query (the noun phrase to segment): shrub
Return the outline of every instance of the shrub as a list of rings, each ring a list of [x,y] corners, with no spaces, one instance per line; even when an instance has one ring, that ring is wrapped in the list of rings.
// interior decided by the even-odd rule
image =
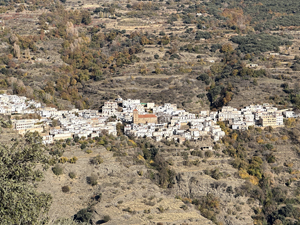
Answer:
[[[289,118],[283,122],[285,123],[284,124],[288,127],[294,127],[296,122],[295,118]]]
[[[69,163],[75,164],[78,159],[75,155],[74,158],[73,156],[70,160],[69,158]]]
[[[100,155],[98,155],[94,157],[90,160],[91,165],[92,164],[97,165],[103,163],[103,160]]]
[[[62,192],[66,193],[70,191],[70,187],[68,186],[63,186],[62,188]]]
[[[77,136],[74,137],[74,142],[78,143],[77,142],[79,141],[79,137]]]
[[[208,77],[210,76],[205,73],[202,74],[195,79],[203,81],[209,80],[210,77]]]
[[[61,166],[57,164],[58,165],[55,165],[52,169],[53,173],[58,176],[59,175],[63,174],[63,167],[61,167]]]
[[[157,209],[158,209],[160,213],[163,213],[165,211],[164,207],[160,205]]]
[[[68,160],[68,158],[66,157],[62,157],[59,159],[59,163],[66,163]]]
[[[215,144],[213,148],[215,150],[216,150],[220,149],[220,145],[219,144]]]
[[[89,149],[85,151],[87,154],[91,154],[92,152],[93,151]]]
[[[211,173],[211,177],[217,180],[222,178],[222,175],[224,174],[220,173],[219,169],[214,169],[216,170],[212,170]]]
[[[131,213],[135,213],[135,211],[134,211],[129,207],[122,209],[122,211]]]
[[[276,159],[274,155],[272,154],[268,155],[266,157],[268,163],[275,163],[276,161]]]
[[[197,156],[202,158],[203,157],[203,153],[201,151],[195,150],[193,151],[191,151],[190,154],[194,156]]]
[[[105,215],[103,218],[103,220],[105,223],[111,220],[111,217],[109,215]]]
[[[87,209],[83,209],[78,212],[78,213],[74,215],[74,220],[79,222],[86,223],[90,222],[90,220],[92,216],[92,212],[88,209],[86,208]]]
[[[209,150],[205,152],[205,157],[209,157],[207,158],[212,157],[213,153],[213,152]]]
[[[95,174],[91,174],[91,176],[87,178],[88,185],[89,184],[93,186],[97,185],[98,181],[97,180],[97,176]]]
[[[211,47],[210,51],[212,52],[216,52],[215,51],[222,48],[222,45],[220,44],[213,44]]]
[[[77,176],[76,175],[75,172],[70,172],[69,175],[70,178],[73,179]]]
[[[184,205],[180,206],[181,209],[186,210],[188,209],[187,205],[183,204]]]
[[[56,164],[56,159],[54,158],[52,158],[48,160],[48,164],[52,166]]]
[[[208,39],[212,38],[211,34],[209,32],[205,32],[199,31],[196,33],[196,35],[195,39],[198,40],[202,39],[200,38]]]
[[[289,140],[288,139],[288,137],[289,136],[286,135],[282,136],[282,140],[285,141]]]

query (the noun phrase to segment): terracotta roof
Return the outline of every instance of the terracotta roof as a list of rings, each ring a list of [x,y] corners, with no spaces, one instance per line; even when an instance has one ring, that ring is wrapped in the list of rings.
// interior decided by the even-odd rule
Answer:
[[[132,110],[135,111],[139,111],[136,109]]]
[[[152,114],[147,114],[143,115],[138,115],[138,118],[156,118],[156,115]]]

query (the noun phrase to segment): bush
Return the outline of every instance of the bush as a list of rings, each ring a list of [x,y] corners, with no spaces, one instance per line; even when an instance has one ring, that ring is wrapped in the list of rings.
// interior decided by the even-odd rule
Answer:
[[[208,75],[204,73],[205,74],[202,74],[195,79],[200,80],[204,82],[206,82],[204,83],[208,85],[210,83],[210,79]]]
[[[195,39],[198,40],[202,39],[200,38],[208,39],[212,38],[211,34],[209,32],[205,32],[199,31],[196,33],[196,35]]]
[[[100,155],[98,155],[94,157],[90,160],[91,165],[92,164],[97,165],[103,163],[103,160]]]
[[[222,48],[222,45],[220,44],[214,44],[211,46],[211,50],[209,51],[214,52],[217,50]]]
[[[69,158],[69,163],[75,164],[77,162],[78,158],[74,156],[74,158],[73,156],[70,160]]]
[[[97,180],[97,176],[95,174],[91,174],[91,176],[87,178],[88,185],[89,184],[93,186],[97,185],[98,181]]]
[[[63,167],[61,167],[61,166],[57,164],[58,165],[55,165],[52,169],[53,173],[58,176],[58,175],[62,175],[63,173]]]
[[[90,154],[92,153],[92,150],[89,149],[85,151],[85,153]]]
[[[209,150],[205,152],[205,157],[209,157],[208,158],[213,156],[213,152]]]
[[[59,163],[66,163],[68,160],[68,158],[66,157],[62,157],[59,159]]]
[[[191,151],[191,155],[196,156],[203,158],[203,153],[201,151],[195,150],[193,151]]]
[[[77,136],[74,137],[74,142],[78,143],[77,142],[79,141],[79,137]]]
[[[62,188],[62,192],[66,193],[70,191],[70,187],[68,186],[63,186]]]
[[[74,220],[79,222],[86,223],[90,222],[90,220],[92,216],[92,212],[88,209],[86,208],[87,209],[83,209],[78,212],[78,213],[74,215]]]
[[[56,159],[54,158],[52,158],[48,160],[48,164],[51,166],[54,166],[56,163]]]
[[[180,206],[181,209],[186,210],[188,209],[187,205],[183,204],[184,205]]]
[[[276,161],[276,159],[274,155],[272,154],[268,155],[266,157],[268,163],[275,163]]]
[[[160,205],[157,209],[158,209],[160,213],[163,213],[165,211],[164,207]]]
[[[70,178],[73,179],[77,176],[76,175],[75,172],[70,172],[69,175]]]
[[[199,94],[198,93],[197,98],[204,98],[206,95],[203,93]]]
[[[216,170],[212,170],[211,173],[211,177],[217,180],[222,178],[222,175],[224,174],[220,173],[219,169],[214,169]]]
[[[105,223],[111,220],[111,217],[109,215],[105,215],[103,218],[103,220]]]

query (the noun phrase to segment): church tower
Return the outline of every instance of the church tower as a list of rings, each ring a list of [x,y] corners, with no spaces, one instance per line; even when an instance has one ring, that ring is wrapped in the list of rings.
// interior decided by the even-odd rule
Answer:
[[[138,120],[139,114],[137,109],[134,109],[133,112],[133,122],[134,124],[138,124],[139,118]]]

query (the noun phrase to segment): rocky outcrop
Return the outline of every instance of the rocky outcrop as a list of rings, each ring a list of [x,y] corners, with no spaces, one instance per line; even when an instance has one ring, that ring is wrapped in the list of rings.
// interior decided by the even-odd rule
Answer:
[[[80,48],[82,46],[79,44],[83,43],[87,43],[90,42],[90,38],[88,37],[83,37],[85,38],[79,37],[78,30],[76,27],[75,28],[72,22],[67,22],[66,26],[66,30],[67,36],[75,38],[74,42],[70,44],[70,49],[73,53],[73,51]]]
[[[20,52],[20,46],[15,42],[13,47],[14,49],[14,56],[19,59],[21,55]]]
[[[25,57],[26,59],[30,59],[30,51],[28,47],[26,50],[25,48],[25,52],[23,53],[25,53]]]
[[[12,34],[9,39],[10,43],[13,44],[17,42],[18,42],[19,39],[18,38],[15,34]]]
[[[73,37],[78,37],[78,32],[77,28],[75,28],[72,22],[67,22],[66,27],[67,27],[66,30],[67,35]]]

